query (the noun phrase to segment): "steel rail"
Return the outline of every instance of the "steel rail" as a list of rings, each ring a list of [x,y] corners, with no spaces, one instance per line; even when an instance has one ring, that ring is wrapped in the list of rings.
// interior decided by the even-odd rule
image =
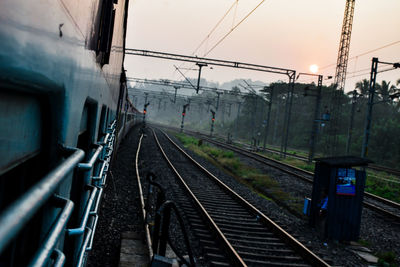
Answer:
[[[227,192],[242,204],[247,210],[251,211],[254,215],[259,217],[261,222],[265,225],[284,240],[284,242],[290,246],[306,260],[310,263],[315,266],[331,266],[324,261],[294,238],[282,228],[242,197],[225,184],[200,164],[196,161],[171,139],[167,134],[163,132],[165,136],[178,150],[204,173],[210,178],[216,182],[223,190]]]
[[[225,236],[219,228],[203,206],[176,169],[166,154],[159,141],[156,134],[152,128],[153,135],[157,144],[157,145],[168,164],[178,178],[180,182],[184,187],[196,205],[203,215],[203,216],[207,221],[208,225],[217,237],[220,243],[223,245],[224,249],[229,256],[228,260],[232,260],[235,266],[247,266],[241,258]]]
[[[312,172],[306,171],[296,167],[283,163],[259,154],[236,147],[219,142],[208,138],[202,138],[206,141],[225,148],[231,150],[235,151],[255,160],[259,162],[280,170],[286,173],[294,176],[300,179],[309,183],[313,183],[313,179],[305,177],[305,175],[309,176],[313,176],[315,174]],[[382,214],[393,219],[400,220],[400,216],[393,213],[389,211],[367,202],[364,199],[363,204],[364,206]],[[364,191],[364,195],[376,201],[381,202],[386,205],[390,206],[394,208],[400,209],[400,204],[395,202]],[[269,163],[268,160],[282,166],[295,170],[304,174],[302,175],[296,173],[284,168]]]
[[[142,133],[141,135],[138,144],[138,148],[136,152],[135,160],[135,164],[136,178],[138,186],[140,202],[142,214],[142,218],[144,223],[145,232],[147,247],[149,254],[149,260],[151,261],[153,257],[154,253],[152,247],[152,242],[150,232],[149,225],[146,219],[146,205],[144,199],[142,187],[141,182],[141,178],[139,172],[139,155],[141,147],[142,141],[144,135]]]
[[[314,177],[314,173],[289,165],[256,153],[240,148],[236,146],[230,145],[208,138],[204,134],[198,133],[191,131],[185,130],[185,132],[194,136],[201,135],[203,140],[225,148],[231,150],[235,151],[259,162],[280,170],[290,175],[292,175],[304,181],[309,183],[313,183],[313,179],[304,176],[304,175]],[[375,205],[364,200],[363,203],[364,206],[372,210],[392,219],[400,220],[400,216],[390,211],[384,209]],[[395,202],[381,197],[364,191],[364,195],[376,201],[381,202],[386,205],[400,210],[400,203]],[[299,172],[305,174],[301,175],[292,171],[288,170],[291,169]],[[176,130],[174,127],[161,126],[169,129]],[[269,163],[269,161],[275,163],[276,165]],[[287,167],[287,169],[280,167],[281,166]]]

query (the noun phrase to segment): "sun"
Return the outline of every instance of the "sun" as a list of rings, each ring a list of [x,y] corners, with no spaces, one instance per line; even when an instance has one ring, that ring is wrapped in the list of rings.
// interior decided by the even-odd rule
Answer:
[[[317,74],[319,67],[318,69],[318,65],[314,64],[310,66],[309,69],[311,72],[315,74],[316,72]]]

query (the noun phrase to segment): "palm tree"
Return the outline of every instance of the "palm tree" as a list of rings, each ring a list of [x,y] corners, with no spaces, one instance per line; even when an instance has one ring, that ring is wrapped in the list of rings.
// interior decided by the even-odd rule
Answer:
[[[386,82],[384,79],[381,84],[382,85],[377,86],[377,93],[380,94],[381,98],[385,101],[389,100],[389,98],[390,94],[394,93],[395,89],[395,86],[393,85],[390,86],[390,82]]]
[[[368,97],[369,87],[369,80],[365,79],[363,79],[363,80],[356,83],[355,88],[359,90],[357,91],[364,97]]]

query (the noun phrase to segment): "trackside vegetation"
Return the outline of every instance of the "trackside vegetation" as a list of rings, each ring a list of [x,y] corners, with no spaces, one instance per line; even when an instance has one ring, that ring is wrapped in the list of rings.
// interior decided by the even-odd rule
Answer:
[[[206,159],[233,177],[241,183],[246,185],[249,187],[262,197],[268,200],[274,200],[297,216],[303,216],[302,211],[303,199],[295,199],[286,192],[285,192],[280,188],[279,183],[266,174],[262,173],[261,171],[242,162],[240,160],[233,152],[217,148],[206,143],[196,138],[188,136],[184,134],[174,134],[181,142],[184,146],[200,156]]]

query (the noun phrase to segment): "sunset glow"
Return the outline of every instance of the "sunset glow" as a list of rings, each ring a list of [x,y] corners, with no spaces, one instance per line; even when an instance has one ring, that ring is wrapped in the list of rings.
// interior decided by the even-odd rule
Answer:
[[[315,73],[313,74],[317,73],[319,68],[318,67],[316,64],[314,64],[309,67],[310,72]]]

